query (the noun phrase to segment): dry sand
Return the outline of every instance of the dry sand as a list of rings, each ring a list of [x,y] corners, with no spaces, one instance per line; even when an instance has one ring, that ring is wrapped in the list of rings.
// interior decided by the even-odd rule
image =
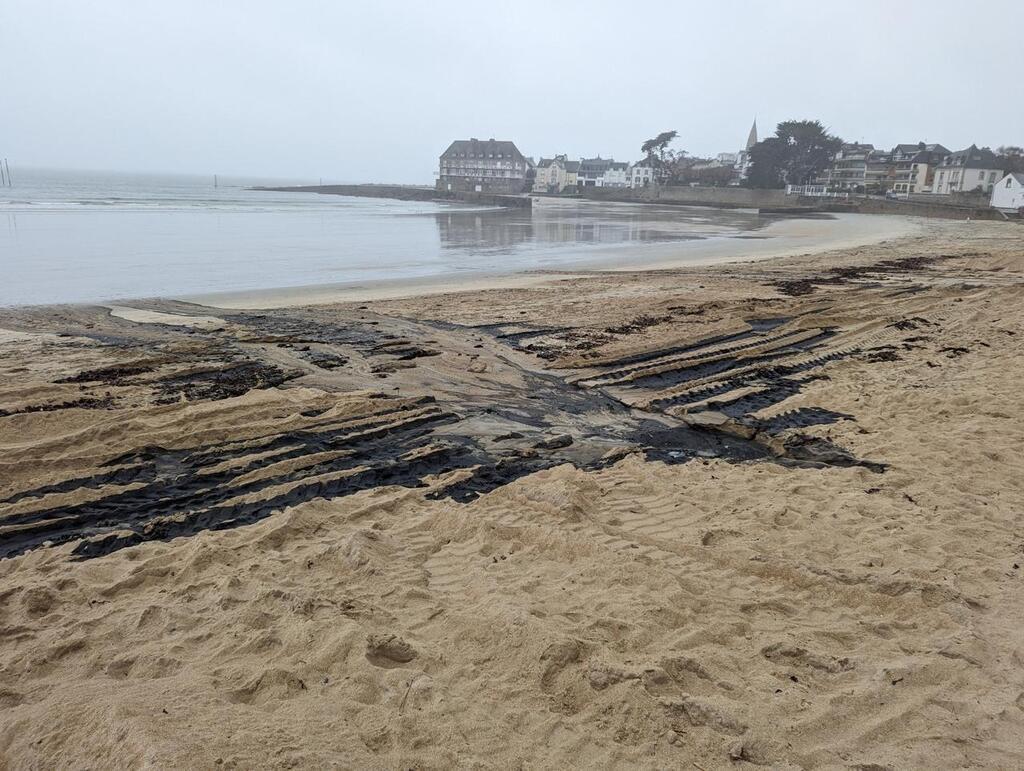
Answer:
[[[1013,224],[934,222],[927,233],[884,244],[746,264],[547,279],[535,286],[257,313],[148,302],[143,311],[223,319],[222,326],[139,323],[95,307],[0,311],[0,763],[6,767],[697,768],[1015,768],[1024,766],[1024,412],[1024,230]]]

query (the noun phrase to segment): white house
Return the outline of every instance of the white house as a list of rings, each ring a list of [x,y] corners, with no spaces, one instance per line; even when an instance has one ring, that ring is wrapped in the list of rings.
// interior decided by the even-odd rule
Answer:
[[[627,173],[630,187],[635,188],[645,187],[653,182],[655,178],[655,169],[653,164],[649,159],[644,159],[630,166]]]
[[[997,182],[992,189],[991,206],[997,209],[1014,212],[1024,209],[1024,173],[1011,172]]]
[[[989,149],[973,146],[949,155],[936,167],[932,194],[946,194],[979,190],[986,193],[991,192],[997,180],[1004,175],[997,158]]]
[[[629,164],[622,162],[615,162],[613,161],[603,175],[602,186],[607,187],[627,187],[629,183]]]
[[[628,163],[616,162],[612,159],[603,159],[598,157],[591,159],[582,158],[579,163],[578,182],[579,187],[625,187],[627,183]]]

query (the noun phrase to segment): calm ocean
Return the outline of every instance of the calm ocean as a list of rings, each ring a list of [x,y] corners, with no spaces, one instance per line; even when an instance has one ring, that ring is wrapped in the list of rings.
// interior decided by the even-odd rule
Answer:
[[[751,212],[542,200],[529,212],[478,209],[466,206],[246,190],[252,184],[283,184],[278,180],[221,179],[215,189],[212,177],[13,169],[13,187],[0,189],[0,305],[95,302],[119,299],[328,284],[563,267],[595,259],[603,249],[628,247],[642,251],[648,245],[713,237],[741,237],[768,222]]]

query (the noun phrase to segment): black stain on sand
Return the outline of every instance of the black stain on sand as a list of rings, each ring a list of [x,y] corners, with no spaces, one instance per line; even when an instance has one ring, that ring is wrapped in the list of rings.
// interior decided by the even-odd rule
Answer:
[[[230,440],[187,450],[147,447],[129,451],[95,473],[13,493],[0,504],[22,503],[25,510],[1,518],[0,557],[14,556],[43,545],[78,542],[73,552],[79,558],[97,557],[148,540],[163,540],[256,522],[286,508],[317,499],[328,500],[379,487],[431,488],[426,497],[465,503],[524,476],[565,463],[594,470],[615,463],[626,452],[637,452],[647,459],[671,464],[711,458],[739,461],[767,459],[813,467],[862,465],[880,472],[882,466],[859,460],[824,439],[791,436],[781,451],[764,440],[780,431],[853,418],[817,407],[794,410],[767,421],[750,420],[748,413],[784,400],[821,375],[799,376],[841,355],[819,350],[836,332],[829,328],[811,337],[778,330],[789,318],[750,321],[749,330],[604,362],[605,379],[615,380],[665,358],[715,350],[716,360],[631,378],[628,388],[662,388],[696,380],[719,379],[688,395],[653,403],[650,414],[632,410],[601,388],[573,385],[553,374],[523,371],[531,384],[527,395],[453,413],[426,397],[419,400],[380,398],[376,412],[357,421],[341,422],[316,409],[303,414],[314,425],[252,440]],[[337,325],[286,316],[240,314],[231,321],[245,324],[274,343],[348,346],[364,354],[413,361],[440,353],[390,334],[370,323]],[[158,401],[221,399],[285,383],[294,374],[258,361],[236,361],[152,381]],[[720,407],[727,415],[749,424],[758,436],[747,438],[681,425],[659,411],[752,383],[762,386],[758,392]],[[526,329],[517,324],[474,328],[511,347],[525,349],[552,329]],[[148,373],[143,366],[85,371],[70,382],[108,382]],[[89,490],[85,502],[29,508],[24,501]],[[767,334],[778,343],[773,352],[743,357],[743,351],[762,344]],[[489,440],[478,434],[481,419],[503,430]],[[337,351],[321,354],[343,367],[345,358]]]

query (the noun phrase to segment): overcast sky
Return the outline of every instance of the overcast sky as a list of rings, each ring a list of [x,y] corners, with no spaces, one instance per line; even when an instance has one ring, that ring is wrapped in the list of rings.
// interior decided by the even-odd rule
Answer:
[[[566,154],[636,159],[641,141],[665,129],[680,132],[679,147],[702,156],[741,148],[755,114],[763,136],[784,118],[818,118],[839,136],[888,148],[899,142],[940,142],[953,150],[969,145],[1024,144],[1024,0],[906,0],[710,2],[531,2],[428,2],[275,0],[0,0],[0,153],[16,165],[302,177],[346,181],[431,182],[439,154],[453,138],[511,138],[527,156]]]

